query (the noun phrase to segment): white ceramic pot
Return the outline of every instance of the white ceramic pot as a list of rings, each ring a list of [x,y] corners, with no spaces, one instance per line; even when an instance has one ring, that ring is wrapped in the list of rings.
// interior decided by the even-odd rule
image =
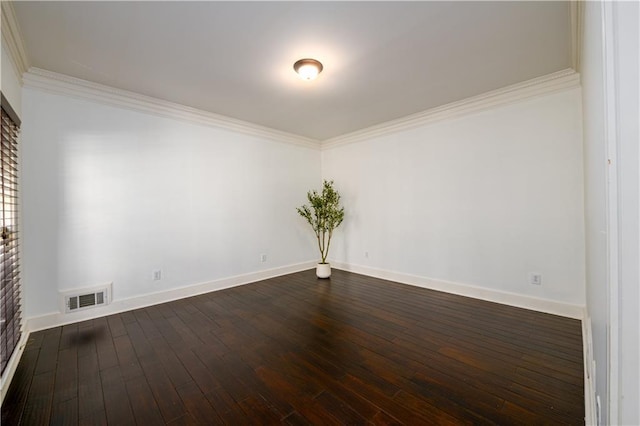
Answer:
[[[331,273],[331,268],[329,263],[318,263],[316,269],[316,274],[318,278],[320,278],[325,279],[330,277]]]

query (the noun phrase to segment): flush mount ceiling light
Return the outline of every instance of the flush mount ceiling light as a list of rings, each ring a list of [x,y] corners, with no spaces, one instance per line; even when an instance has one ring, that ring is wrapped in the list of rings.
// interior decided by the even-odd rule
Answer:
[[[307,80],[314,80],[323,69],[323,65],[318,61],[314,59],[306,59],[301,59],[295,62],[293,66],[294,70],[299,74],[302,79]]]

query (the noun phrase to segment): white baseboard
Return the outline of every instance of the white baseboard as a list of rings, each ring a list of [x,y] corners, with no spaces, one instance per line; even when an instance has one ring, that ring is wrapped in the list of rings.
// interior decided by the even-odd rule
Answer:
[[[8,362],[3,375],[2,374],[0,385],[0,406],[1,406],[6,395],[22,355],[29,336],[29,332],[23,324],[23,329],[21,338],[18,344]]]
[[[71,313],[55,312],[35,317],[28,318],[26,322],[28,331],[31,332],[101,317],[176,300],[214,291],[225,289],[313,268],[317,262],[310,261],[241,275],[240,275],[182,287],[160,292],[146,294],[129,298],[113,300],[109,305],[98,307],[94,309]]]
[[[537,311],[577,319],[583,319],[584,306],[566,303],[524,295],[480,287],[467,284],[434,279],[397,272],[378,269],[364,266],[331,261],[331,265],[337,269],[348,271],[383,279],[430,289],[488,301]]]
[[[582,321],[583,352],[584,372],[584,387],[585,409],[585,426],[598,426],[598,420],[596,412],[596,399],[595,376],[595,365],[593,355],[593,344],[592,335],[591,320],[585,308]]]

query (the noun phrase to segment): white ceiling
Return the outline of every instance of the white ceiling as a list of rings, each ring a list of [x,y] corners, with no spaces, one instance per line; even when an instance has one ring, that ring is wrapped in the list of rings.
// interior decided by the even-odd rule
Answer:
[[[319,140],[323,140],[570,67],[571,49],[569,5],[565,2],[63,2],[14,2],[14,7],[32,66],[151,96]],[[301,81],[292,69],[293,62],[304,57],[317,58],[325,67],[317,81]]]

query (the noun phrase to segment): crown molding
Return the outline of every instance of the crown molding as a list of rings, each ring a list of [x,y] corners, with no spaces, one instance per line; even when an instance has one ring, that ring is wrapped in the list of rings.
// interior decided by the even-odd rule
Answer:
[[[580,76],[571,68],[488,92],[480,95],[454,102],[394,120],[326,140],[322,142],[322,149],[332,148],[406,130],[433,122],[449,119],[501,106],[542,95],[569,89],[580,87]]]
[[[28,58],[21,33],[15,13],[14,9],[10,1],[1,1],[1,27],[2,39],[12,60],[12,64],[22,85],[22,76],[29,68],[29,63]]]
[[[266,138],[276,141],[314,149],[320,149],[320,141],[266,127],[175,103],[104,85],[38,68],[32,67],[23,77],[25,87],[35,88],[56,94],[60,94],[94,101],[109,105],[152,114],[164,117],[182,120],[194,123],[223,129],[254,136]]]
[[[583,0],[574,0],[569,3],[570,13],[571,43],[572,41],[572,68],[578,72],[581,71],[582,47],[584,15],[584,4]]]
[[[281,131],[175,103],[104,85],[46,70],[32,67],[23,76],[24,86],[40,89],[51,93],[60,94],[96,101],[110,105],[224,129],[313,149],[328,149],[409,129],[430,123],[474,113],[538,96],[580,87],[580,75],[570,68],[448,104],[326,140],[321,142],[317,140]]]

